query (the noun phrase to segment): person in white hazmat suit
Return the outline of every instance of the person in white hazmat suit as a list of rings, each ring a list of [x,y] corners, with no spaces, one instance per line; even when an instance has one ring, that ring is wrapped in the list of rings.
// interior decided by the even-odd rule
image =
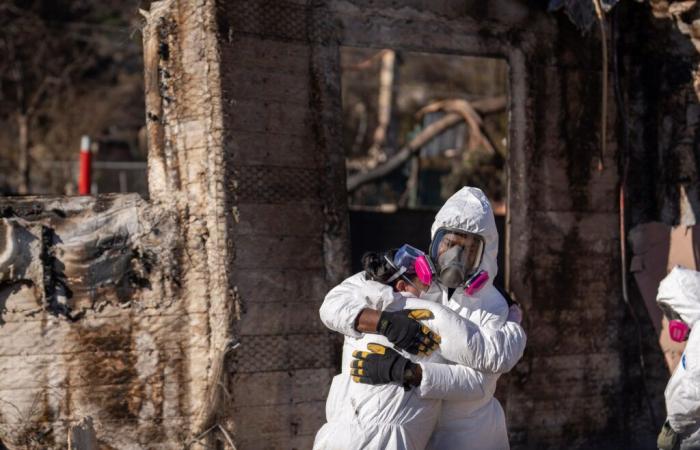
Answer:
[[[657,295],[657,302],[669,320],[669,329],[672,339],[679,341],[688,340],[679,364],[675,370],[665,390],[665,398],[667,414],[667,420],[659,436],[658,443],[659,448],[664,450],[681,449],[700,449],[700,327],[695,326],[700,320],[700,272],[676,266],[660,283]]]
[[[333,380],[327,403],[327,424],[318,432],[314,448],[421,448],[435,425],[428,447],[438,449],[463,448],[509,448],[503,410],[493,396],[498,375],[511,369],[523,354],[526,339],[524,331],[516,321],[507,321],[508,317],[520,315],[516,306],[511,310],[503,297],[492,284],[497,272],[498,237],[490,204],[481,191],[475,188],[464,188],[449,199],[437,215],[432,230],[431,259],[436,263],[433,269],[438,278],[421,297],[434,302],[407,299],[404,303],[392,301],[390,292],[365,279],[362,273],[353,276],[329,292],[321,308],[321,318],[328,327],[346,335],[343,356],[343,372]],[[397,340],[382,331],[382,325],[402,308],[430,309],[435,319],[424,322],[442,336],[441,356],[460,365],[421,361],[421,383],[403,396],[401,387],[394,384],[371,386],[352,382],[351,373],[358,374],[357,362],[353,362],[350,356],[361,345],[378,341],[378,336],[362,335],[362,317],[369,311],[383,310],[376,330],[397,346]],[[480,245],[472,246],[465,237],[476,237]],[[365,352],[359,354],[364,363],[368,363]],[[472,290],[474,279],[481,285]],[[408,419],[418,418],[416,427]],[[448,252],[462,242],[461,248]]]

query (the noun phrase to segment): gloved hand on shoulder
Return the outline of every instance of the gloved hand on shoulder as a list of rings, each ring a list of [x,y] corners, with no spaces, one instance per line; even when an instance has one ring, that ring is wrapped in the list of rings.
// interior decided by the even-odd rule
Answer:
[[[412,354],[421,354],[428,355],[438,347],[440,342],[440,337],[418,321],[433,318],[432,312],[426,309],[417,309],[415,310],[403,310],[392,312],[385,311],[381,313],[378,323],[376,331],[384,336],[397,347]]]
[[[351,362],[351,374],[353,381],[368,384],[385,384],[394,382],[403,385],[406,390],[412,385],[419,385],[421,380],[420,366],[412,362],[392,349],[376,343],[371,343],[367,345],[369,352],[354,351],[352,355],[355,359]]]

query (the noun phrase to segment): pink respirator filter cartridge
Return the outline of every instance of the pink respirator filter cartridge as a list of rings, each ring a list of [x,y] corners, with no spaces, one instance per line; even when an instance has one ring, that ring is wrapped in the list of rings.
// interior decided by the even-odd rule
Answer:
[[[473,295],[481,289],[489,279],[489,274],[484,269],[477,274],[471,278],[467,284],[465,291],[467,295]]]
[[[684,342],[687,338],[690,330],[687,324],[679,320],[669,320],[669,334],[672,340],[676,342]]]
[[[415,266],[414,266],[416,274],[420,281],[427,286],[430,286],[432,282],[432,271],[429,263],[425,255],[420,255],[415,261]]]

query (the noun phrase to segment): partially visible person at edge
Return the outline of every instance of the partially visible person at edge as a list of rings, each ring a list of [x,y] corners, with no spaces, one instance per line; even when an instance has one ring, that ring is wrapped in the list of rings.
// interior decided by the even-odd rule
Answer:
[[[687,341],[681,360],[668,383],[665,392],[667,418],[658,437],[658,447],[663,450],[685,449],[700,449],[700,332],[695,325],[700,321],[700,272],[676,266],[660,283],[657,296],[657,302],[669,321],[668,329],[672,339],[679,342]]]
[[[436,426],[427,447],[438,449],[462,448],[468,444],[472,448],[509,448],[503,410],[493,396],[498,376],[486,375],[508,372],[522,356],[526,340],[524,331],[517,323],[521,314],[517,306],[511,306],[492,283],[497,273],[498,237],[490,204],[480,189],[465,187],[449,199],[438,213],[432,228],[432,240],[429,257],[436,277],[420,297],[431,301],[429,310],[436,318],[426,323],[442,335],[441,356],[460,365],[421,363],[417,367],[409,365],[412,389],[409,394],[429,398],[445,398]],[[411,441],[414,430],[400,427],[394,422],[376,414],[381,404],[381,397],[362,397],[351,380],[351,373],[359,373],[348,364],[358,365],[367,355],[360,354],[356,363],[350,359],[354,339],[365,339],[364,333],[380,333],[399,349],[420,350],[420,345],[435,346],[434,340],[411,315],[418,319],[426,317],[424,311],[412,312],[408,309],[393,312],[389,307],[392,301],[386,290],[360,273],[351,277],[329,292],[321,308],[321,317],[326,326],[346,335],[343,357],[343,372],[334,378],[327,404],[327,422],[317,435],[315,448],[423,448]],[[464,389],[464,398],[451,391],[460,384],[453,370],[465,370],[470,368],[483,373],[475,375],[480,381],[481,396],[475,396],[473,386]],[[373,422],[394,430],[395,440],[378,442],[371,433],[361,431]],[[444,332],[437,323],[442,319],[449,322],[459,320],[459,332]],[[352,414],[347,414],[346,404],[351,404]],[[360,378],[364,382],[385,382]],[[331,434],[337,436],[331,440],[323,438]],[[507,322],[509,315],[516,320]],[[360,404],[357,399],[369,401]]]

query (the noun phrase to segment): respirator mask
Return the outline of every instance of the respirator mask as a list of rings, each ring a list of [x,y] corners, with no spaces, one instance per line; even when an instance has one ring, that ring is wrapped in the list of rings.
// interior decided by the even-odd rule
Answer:
[[[455,228],[441,227],[436,232],[430,246],[428,262],[431,266],[432,271],[445,286],[449,288],[463,287],[468,295],[473,295],[485,285],[489,278],[488,272],[484,270],[479,270],[483,258],[485,243],[482,236]]]
[[[687,340],[690,332],[690,328],[682,319],[679,314],[674,311],[670,306],[665,303],[657,303],[669,322],[669,334],[672,340],[676,342],[683,342]]]

